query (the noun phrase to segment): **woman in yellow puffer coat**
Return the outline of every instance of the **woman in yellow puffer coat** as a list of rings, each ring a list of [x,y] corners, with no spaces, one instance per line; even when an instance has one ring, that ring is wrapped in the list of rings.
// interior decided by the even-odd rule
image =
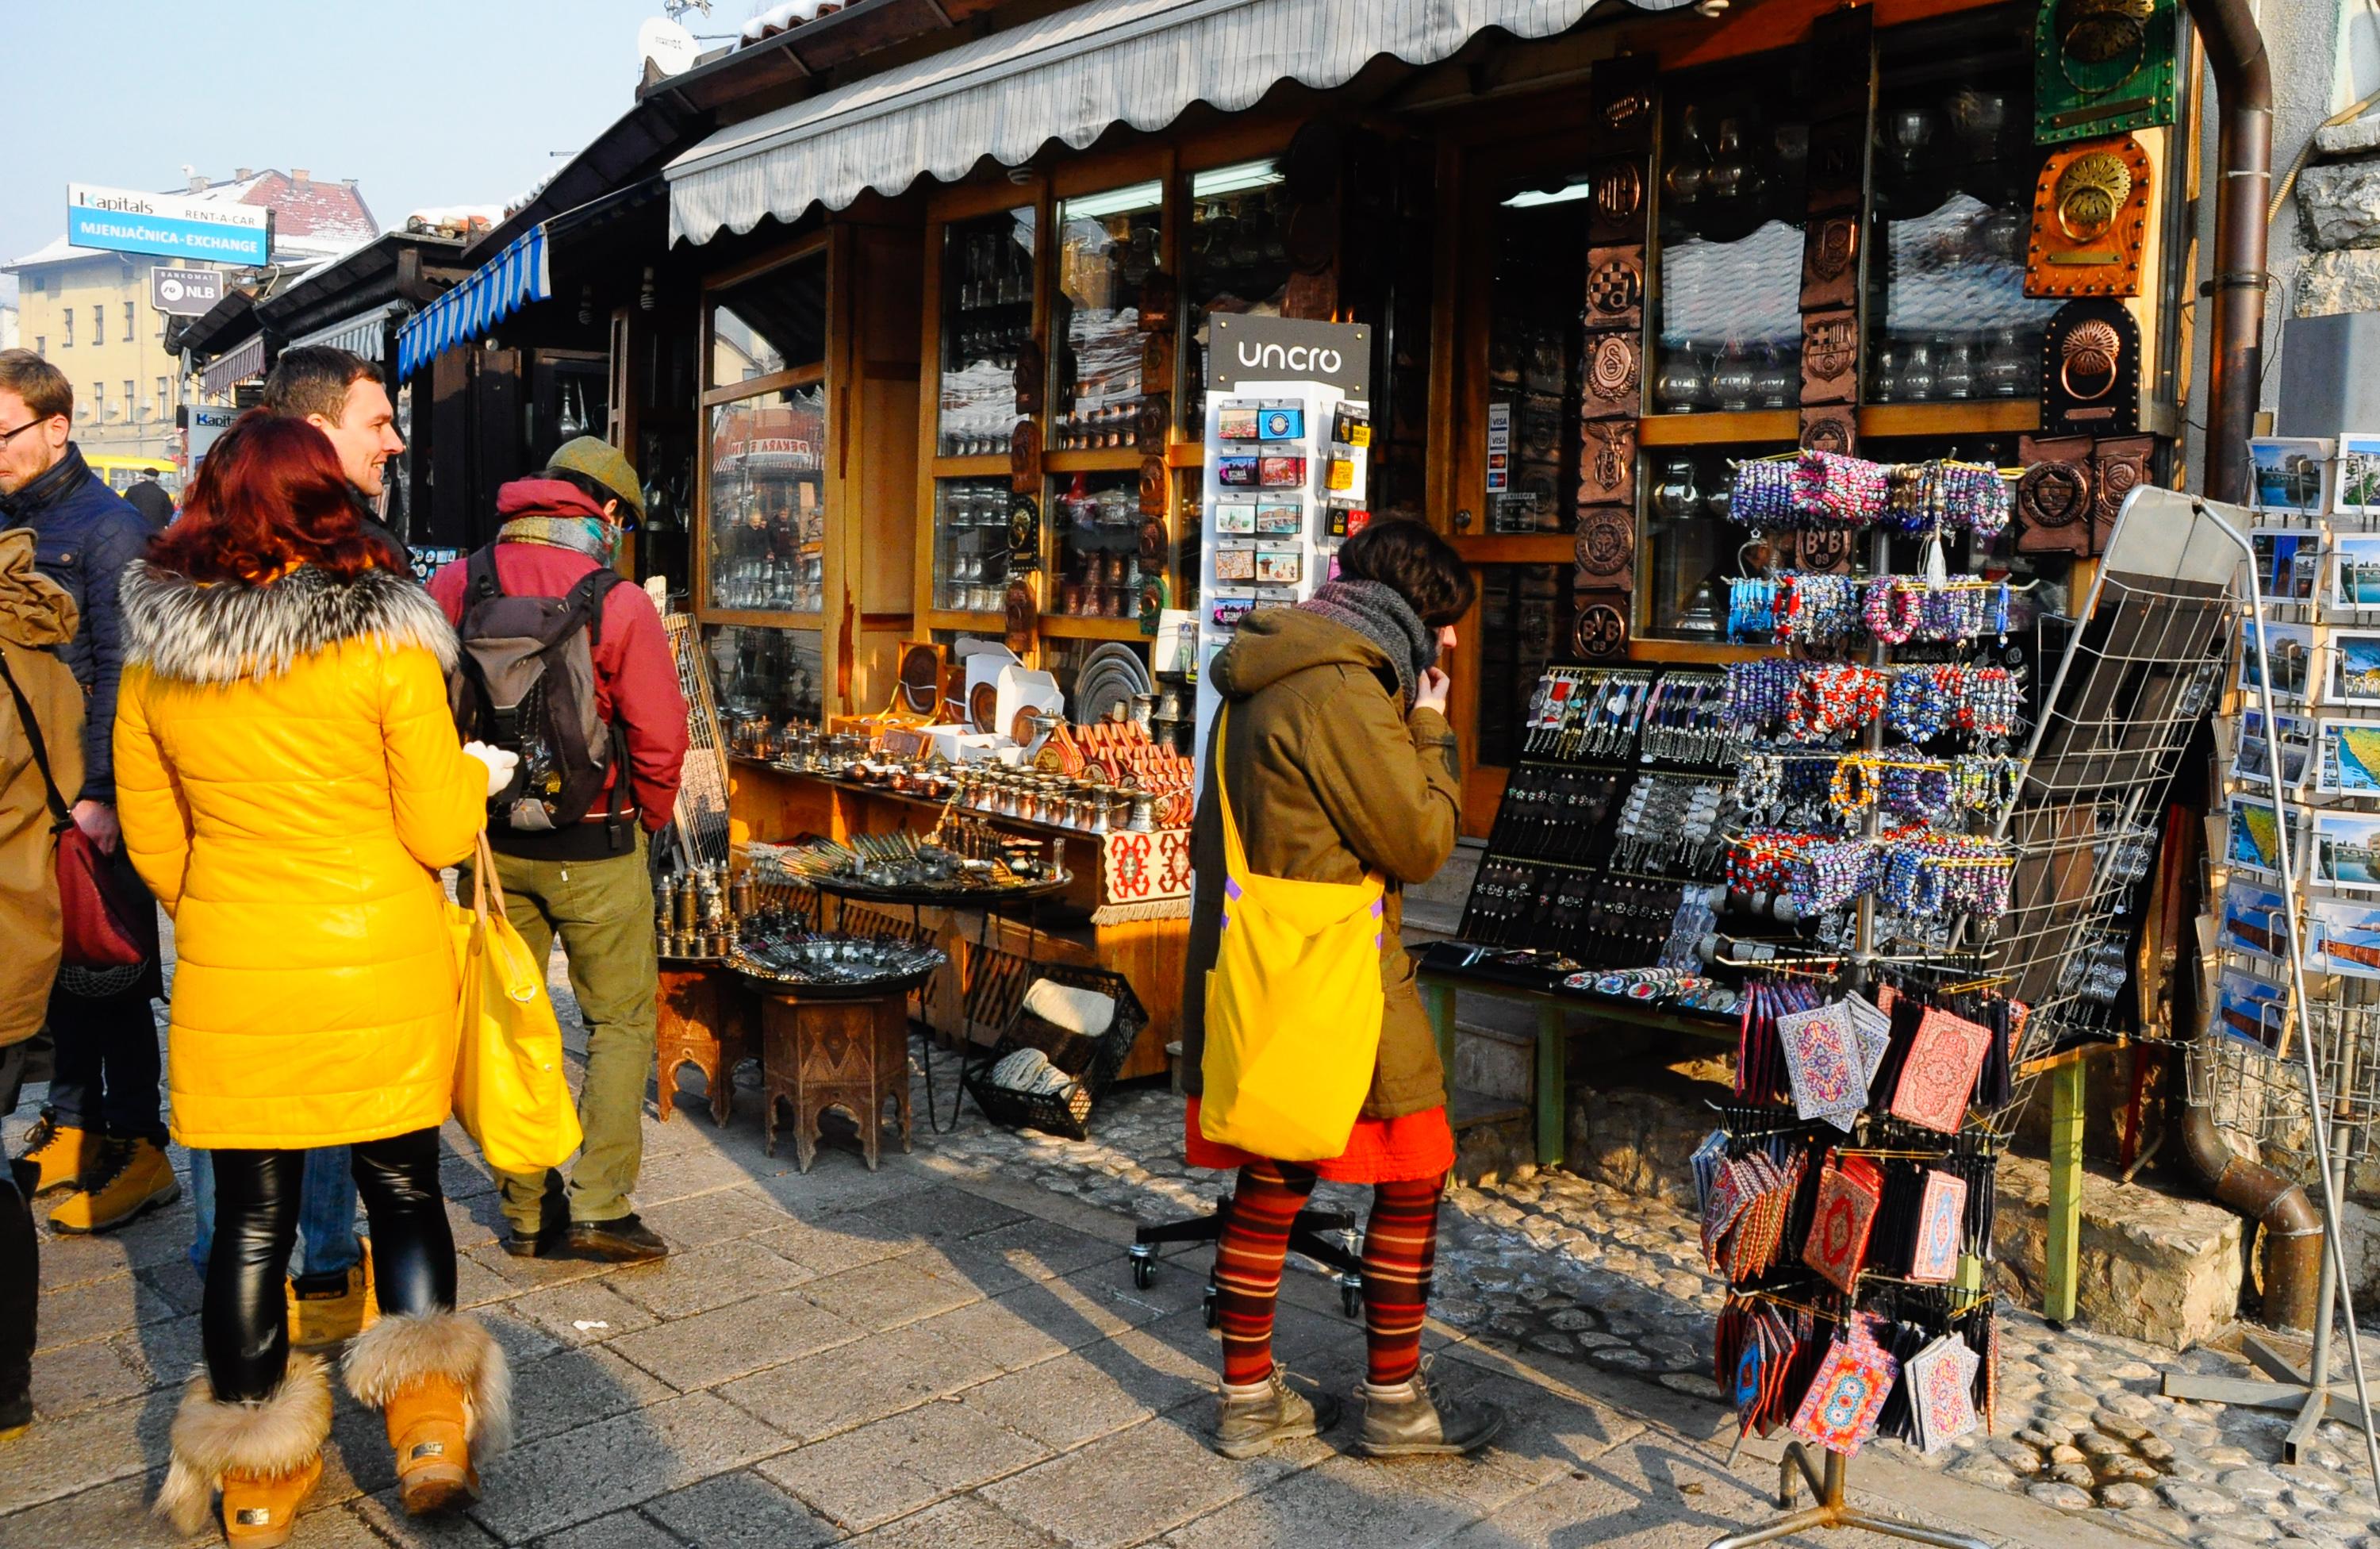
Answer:
[[[455,1311],[455,1255],[440,1187],[438,1128],[449,1113],[456,1045],[457,970],[438,869],[467,858],[482,823],[492,764],[458,747],[443,686],[458,648],[442,613],[407,577],[378,567],[329,441],[305,421],[257,413],[242,419],[210,450],[184,512],[123,581],[128,656],[115,731],[119,816],[131,860],[176,924],[176,958],[168,1048],[173,1133],[182,1144],[213,1153],[218,1210],[200,1318],[204,1362],[177,1413],[161,1510],[194,1531],[220,1488],[226,1537],[237,1545],[281,1544],[319,1474],[332,1397],[322,1363],[287,1348],[284,1288],[306,1149],[346,1143],[370,1222],[382,1319],[349,1347],[346,1377],[358,1398],[384,1409],[407,1506],[424,1510],[478,1493],[471,1456],[498,1445],[508,1421],[508,1381],[500,1351],[478,1321]]]

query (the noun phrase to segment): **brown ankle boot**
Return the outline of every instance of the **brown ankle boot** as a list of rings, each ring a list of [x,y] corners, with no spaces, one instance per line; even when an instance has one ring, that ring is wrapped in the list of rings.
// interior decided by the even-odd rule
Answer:
[[[331,1408],[327,1372],[322,1362],[310,1355],[291,1354],[283,1381],[262,1401],[218,1401],[203,1370],[192,1378],[171,1430],[171,1466],[154,1509],[187,1535],[197,1532],[206,1520],[215,1492],[223,1491],[222,1522],[227,1542],[237,1549],[272,1549],[287,1543],[298,1510],[322,1471],[321,1448],[329,1430]]]
[[[502,1350],[478,1320],[456,1311],[421,1315],[386,1315],[351,1342],[345,1361],[347,1384],[358,1401],[382,1409],[397,1469],[401,1495],[408,1513],[420,1514],[478,1498],[480,1483],[475,1462],[501,1449],[510,1435],[510,1378]]]

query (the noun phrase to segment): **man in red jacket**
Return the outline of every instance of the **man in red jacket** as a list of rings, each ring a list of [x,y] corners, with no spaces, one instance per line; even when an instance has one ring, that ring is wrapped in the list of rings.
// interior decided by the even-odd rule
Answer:
[[[592,653],[598,718],[624,734],[625,761],[612,763],[604,792],[582,821],[534,833],[491,822],[490,837],[510,921],[540,963],[559,933],[589,1042],[588,1067],[579,1103],[585,1141],[565,1194],[560,1176],[500,1176],[511,1252],[631,1262],[661,1258],[667,1248],[633,1213],[631,1198],[641,1163],[640,1110],[655,1052],[657,981],[647,837],[670,821],[687,744],[687,711],[662,620],[643,590],[623,579],[602,595]],[[642,517],[639,480],[624,455],[597,437],[579,437],[558,448],[542,474],[502,486],[496,505],[504,524],[492,549],[496,581],[506,597],[565,598],[586,576],[611,564],[625,507]],[[451,621],[462,625],[469,604],[467,558],[440,568],[428,587]]]

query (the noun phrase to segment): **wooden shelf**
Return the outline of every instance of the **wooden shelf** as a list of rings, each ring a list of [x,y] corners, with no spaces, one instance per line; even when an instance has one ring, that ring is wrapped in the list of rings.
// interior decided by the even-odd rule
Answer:
[[[2034,432],[2040,424],[2040,407],[2037,399],[2015,398],[1977,401],[1874,405],[1861,409],[1857,420],[1862,437],[1929,436]]]
[[[1045,469],[1051,473],[1110,471],[1137,472],[1143,457],[1135,448],[1124,447],[1091,450],[1052,451],[1045,453],[1043,460]]]
[[[1575,540],[1564,532],[1475,536],[1453,535],[1451,543],[1466,562],[1475,565],[1498,564],[1560,564],[1575,563]]]
[[[732,625],[747,627],[820,630],[823,628],[824,617],[821,614],[709,607],[696,610],[698,623],[703,625]]]
[[[1039,622],[1040,632],[1047,637],[1129,641],[1139,641],[1148,639],[1142,631],[1137,618],[1118,619],[1083,617],[1062,615],[1043,615]]]
[[[1011,460],[1007,453],[1000,453],[964,457],[937,457],[932,459],[933,475],[938,478],[950,478],[1005,476],[1011,472]]]
[[[1651,638],[1632,638],[1627,646],[1631,660],[1646,662],[1714,665],[1753,660],[1782,654],[1782,647]]]
[[[1679,446],[1730,443],[1773,443],[1790,445],[1797,443],[1800,433],[1799,410],[1788,409],[1705,413],[1669,413],[1647,415],[1639,421],[1639,445],[1645,446]]]
[[[1168,467],[1173,469],[1204,469],[1205,448],[1202,442],[1194,440],[1173,442],[1167,447],[1166,459]]]
[[[925,628],[930,630],[953,630],[976,634],[990,633],[996,636],[1003,634],[1005,629],[1004,615],[997,612],[976,612],[941,609],[929,609],[925,616]]]

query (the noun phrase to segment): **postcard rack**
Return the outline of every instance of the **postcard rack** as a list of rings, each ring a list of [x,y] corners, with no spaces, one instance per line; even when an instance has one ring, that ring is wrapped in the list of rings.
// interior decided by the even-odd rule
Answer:
[[[2380,1100],[2380,783],[2366,777],[2358,745],[2380,737],[2380,505],[2365,509],[2380,468],[2306,467],[2306,445],[2328,457],[2331,443],[2252,443],[2260,506],[2253,511],[2144,489],[2125,508],[2168,528],[2168,540],[2203,553],[2194,567],[2202,579],[2221,572],[2224,548],[2232,551],[2225,596],[2240,619],[2229,673],[2235,711],[2216,720],[2218,809],[2210,814],[2209,896],[2216,905],[2202,933],[2206,1022],[2188,1062],[2188,1100],[2277,1155],[2295,1158],[2318,1189],[2326,1221],[2311,1355],[2302,1366],[2252,1336],[2245,1351],[2269,1380],[2167,1372],[2167,1396],[2283,1410],[2294,1416],[2281,1445],[2284,1461],[2300,1461],[2335,1402],[2352,1403],[2376,1481],[2380,1463],[2340,1231],[2340,1203],[2350,1161],[2369,1149]],[[2351,1384],[2331,1372],[2331,1338],[2343,1326]]]

